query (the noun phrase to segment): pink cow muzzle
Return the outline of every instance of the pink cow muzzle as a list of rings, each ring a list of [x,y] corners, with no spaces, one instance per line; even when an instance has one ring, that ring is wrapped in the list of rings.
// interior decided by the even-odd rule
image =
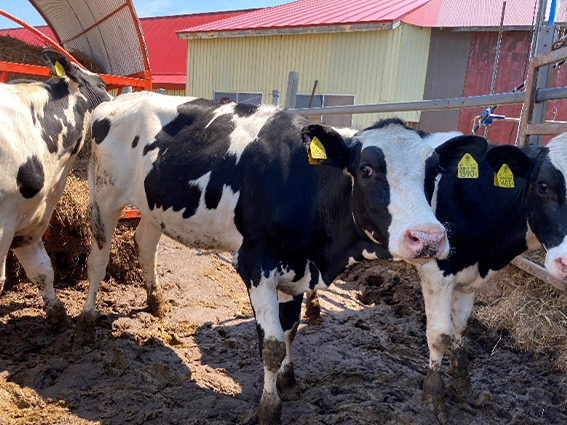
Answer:
[[[444,259],[447,255],[446,249],[447,241],[446,232],[437,226],[435,226],[430,229],[411,229],[407,230],[404,236],[403,245],[404,250],[414,258],[433,258]]]

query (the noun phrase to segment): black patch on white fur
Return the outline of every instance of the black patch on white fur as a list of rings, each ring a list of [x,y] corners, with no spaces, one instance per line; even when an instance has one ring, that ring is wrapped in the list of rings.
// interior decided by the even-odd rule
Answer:
[[[94,121],[92,125],[92,137],[95,141],[96,145],[102,143],[108,134],[110,130],[111,124],[110,120],[106,118],[102,118],[104,119]]]
[[[27,199],[33,198],[43,187],[45,178],[43,166],[38,157],[34,155],[31,157],[23,164],[19,167],[16,179],[18,188],[23,197]]]

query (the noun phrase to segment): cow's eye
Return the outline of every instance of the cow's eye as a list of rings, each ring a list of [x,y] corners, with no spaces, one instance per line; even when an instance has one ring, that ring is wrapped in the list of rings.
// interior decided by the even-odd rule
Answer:
[[[364,178],[368,178],[372,176],[373,172],[373,170],[370,166],[366,165],[362,166],[360,168],[361,173]]]
[[[548,191],[548,187],[546,183],[542,181],[539,181],[538,184],[538,190],[540,194],[546,194]]]

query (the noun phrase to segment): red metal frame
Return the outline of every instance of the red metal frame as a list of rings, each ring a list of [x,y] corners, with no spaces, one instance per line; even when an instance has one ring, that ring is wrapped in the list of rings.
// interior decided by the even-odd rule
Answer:
[[[119,76],[104,74],[99,74],[106,84],[108,90],[117,89],[121,93],[123,88],[131,86],[133,91],[152,90],[151,75],[147,54],[143,40],[142,34],[138,24],[136,24],[137,35],[141,48],[145,71],[125,76]],[[31,75],[49,77],[50,71],[48,67],[15,63],[0,61],[0,82],[5,82],[11,73],[17,73]],[[57,42],[53,40],[32,26],[12,15],[0,9],[0,16],[3,16],[17,23],[34,34],[55,50],[66,56],[70,60],[79,66],[84,69],[82,65]],[[92,26],[86,29],[81,35],[96,27],[97,24],[104,21],[125,7],[129,9],[133,20],[137,21],[131,0],[126,0],[124,4]],[[32,0],[29,1],[38,11],[51,28],[52,26]]]

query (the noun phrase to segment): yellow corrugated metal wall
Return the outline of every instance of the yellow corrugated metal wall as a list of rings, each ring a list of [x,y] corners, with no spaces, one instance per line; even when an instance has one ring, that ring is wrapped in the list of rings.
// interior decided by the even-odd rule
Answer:
[[[284,105],[288,73],[293,70],[299,72],[299,82],[298,93],[311,93],[314,81],[318,80],[317,94],[354,94],[356,104],[423,99],[429,47],[430,31],[403,24],[392,30],[325,34],[286,35],[254,37],[205,39],[188,40],[187,79],[187,95],[208,98],[212,98],[214,91],[263,92],[263,103],[272,103],[271,91],[277,88],[280,92],[280,104]],[[419,111],[395,114],[359,114],[354,116],[353,125],[360,128],[367,126],[380,118],[396,115],[413,122],[419,122]]]
[[[173,96],[186,96],[186,91],[184,90],[166,90],[165,93],[166,95]],[[151,91],[156,92],[157,92],[158,89],[154,89]]]

